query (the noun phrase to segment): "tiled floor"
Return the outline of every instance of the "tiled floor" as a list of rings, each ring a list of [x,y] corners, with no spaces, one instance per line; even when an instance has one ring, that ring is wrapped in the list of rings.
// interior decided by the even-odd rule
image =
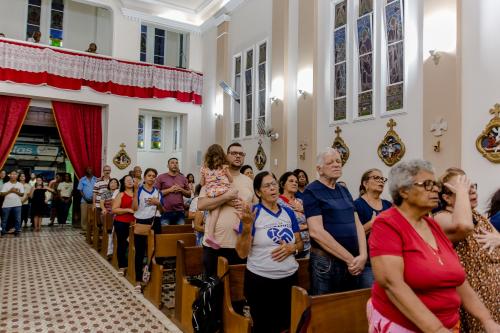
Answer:
[[[63,228],[57,226],[50,228],[45,226],[41,232],[37,233],[24,229],[20,237],[7,236],[0,238],[0,333],[31,332],[180,332],[164,315],[149,304],[141,295],[135,294],[124,278],[118,276],[110,265],[85,243],[79,231],[67,226]]]

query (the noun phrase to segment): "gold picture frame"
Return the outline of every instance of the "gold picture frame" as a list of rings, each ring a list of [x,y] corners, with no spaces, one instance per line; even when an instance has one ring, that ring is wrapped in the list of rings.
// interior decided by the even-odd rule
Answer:
[[[344,166],[348,160],[350,155],[350,151],[347,145],[343,139],[341,138],[340,133],[342,132],[341,128],[337,125],[335,132],[336,136],[332,144],[331,148],[333,148],[337,150],[341,157],[343,167]]]
[[[476,140],[476,147],[483,157],[490,161],[494,163],[500,163],[500,104],[497,102],[489,112],[493,117],[486,126],[485,128]]]
[[[255,165],[259,171],[263,169],[266,164],[267,160],[267,157],[264,150],[262,146],[262,141],[260,138],[258,142],[259,145],[255,156],[254,157],[254,161]]]
[[[391,118],[387,124],[389,128],[382,141],[378,147],[378,155],[381,160],[388,166],[392,166],[401,160],[405,154],[405,146],[399,135],[394,131],[394,127],[398,124]]]
[[[121,149],[118,152],[113,158],[113,162],[116,167],[121,170],[122,170],[126,168],[131,164],[131,159],[130,157],[125,150],[126,145],[123,142],[120,146]]]

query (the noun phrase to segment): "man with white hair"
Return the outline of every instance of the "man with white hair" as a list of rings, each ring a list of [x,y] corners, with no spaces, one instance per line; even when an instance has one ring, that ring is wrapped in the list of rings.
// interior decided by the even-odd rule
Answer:
[[[367,248],[365,234],[355,210],[352,197],[346,187],[335,184],[342,174],[342,162],[340,154],[334,149],[330,148],[318,154],[316,168],[319,178],[306,187],[303,196],[304,208],[311,239],[311,250],[310,261],[312,277],[311,282],[311,291],[313,295],[353,290],[360,288],[360,277],[367,259]]]

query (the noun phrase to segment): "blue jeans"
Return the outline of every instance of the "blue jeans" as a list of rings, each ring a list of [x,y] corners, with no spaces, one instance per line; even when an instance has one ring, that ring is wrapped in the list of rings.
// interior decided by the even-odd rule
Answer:
[[[310,256],[311,282],[311,295],[319,295],[329,293],[341,292],[361,289],[360,277],[351,275],[348,270],[347,265],[345,262],[332,256],[328,256],[318,255],[317,253],[311,252]]]
[[[368,261],[367,264],[364,269],[361,275],[360,276],[360,287],[363,288],[372,288],[373,283],[375,282],[373,273],[371,265],[370,265]]]
[[[17,207],[13,207],[3,208],[2,211],[2,234],[5,234],[7,231],[7,223],[11,214],[14,216],[15,222],[15,233],[20,233],[21,229],[21,218],[22,206],[15,206]]]
[[[186,222],[184,220],[185,216],[185,212],[183,211],[174,211],[172,212],[166,212],[162,214],[161,219],[161,225],[182,225]]]

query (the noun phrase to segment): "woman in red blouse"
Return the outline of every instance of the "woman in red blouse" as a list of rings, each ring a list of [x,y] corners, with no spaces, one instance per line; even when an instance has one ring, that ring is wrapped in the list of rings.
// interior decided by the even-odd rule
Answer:
[[[500,326],[494,322],[489,312],[467,282],[465,273],[451,243],[437,223],[427,215],[438,205],[440,186],[436,181],[432,165],[428,162],[420,160],[414,160],[407,162],[401,162],[390,170],[389,187],[395,206],[379,215],[374,222],[369,242],[371,262],[376,281],[372,291],[372,298],[367,305],[370,333],[406,333],[419,332],[446,333],[459,331],[459,308],[461,304],[480,321],[487,333],[500,333]]]
[[[133,179],[130,175],[127,175],[120,180],[120,192],[113,201],[112,208],[112,213],[115,214],[113,223],[115,232],[117,237],[117,252],[119,272],[123,276],[128,265],[126,254],[128,246],[128,242],[127,240],[129,233],[130,224],[135,221],[134,214],[134,210],[132,207],[134,197],[134,193],[137,193],[138,182]]]

